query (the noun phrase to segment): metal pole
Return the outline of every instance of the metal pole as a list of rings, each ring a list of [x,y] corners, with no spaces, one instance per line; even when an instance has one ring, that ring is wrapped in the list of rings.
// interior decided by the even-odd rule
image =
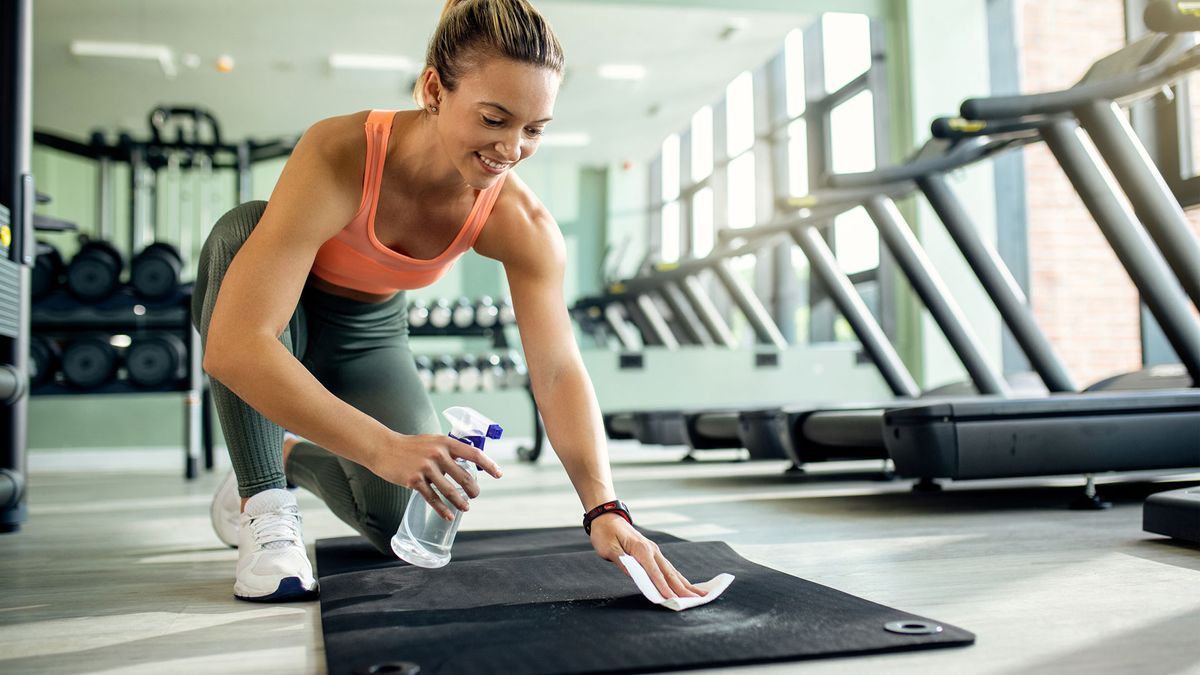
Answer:
[[[238,145],[237,156],[237,176],[236,183],[238,204],[242,204],[251,200],[252,194],[252,164],[250,156],[250,148],[248,142],[244,142]]]
[[[891,199],[883,196],[867,198],[863,205],[880,232],[881,237],[915,291],[926,306],[963,364],[980,394],[993,394],[1010,395],[1010,390],[1000,374],[988,364],[978,339],[944,282],[937,273]]]
[[[717,344],[731,349],[736,347],[736,342],[731,330],[718,309],[699,280],[695,275],[689,275],[682,280],[681,289],[709,333]]]
[[[713,269],[722,284],[747,319],[754,330],[759,342],[772,345],[777,349],[786,350],[787,342],[761,302],[745,282],[737,277],[729,268],[729,260],[723,259],[713,264]]]
[[[197,475],[203,436],[203,414],[202,407],[204,400],[203,394],[204,376],[202,365],[202,343],[199,333],[189,325],[189,359],[188,378],[189,388],[184,397],[184,425],[185,475],[186,479],[194,479]]]
[[[646,320],[656,339],[660,344],[670,350],[675,350],[679,349],[679,343],[667,323],[661,312],[648,293],[639,293],[636,299],[636,306]]]
[[[1200,308],[1200,240],[1192,233],[1190,224],[1178,202],[1116,103],[1097,101],[1076,110],[1078,119],[1109,166],[1133,207],[1138,218],[1153,239],[1195,306]]]
[[[636,351],[640,348],[640,344],[629,326],[622,302],[608,302],[604,309],[605,319],[624,350],[629,351]]]
[[[111,242],[115,240],[115,226],[113,214],[113,195],[112,160],[107,157],[100,157],[98,167],[97,192],[98,190],[97,211],[98,234],[101,239]]]
[[[130,151],[130,219],[129,242],[129,255],[132,256],[141,250],[142,246],[141,236],[144,225],[144,216],[142,212],[144,207],[143,184],[144,178],[143,174],[145,165],[145,148],[139,144],[135,144]]]
[[[880,326],[848,278],[837,265],[836,257],[816,227],[806,225],[792,231],[793,238],[807,258],[812,271],[826,287],[832,300],[849,323],[869,356],[894,394],[900,397],[918,397],[921,392],[919,387]]]
[[[1023,292],[996,251],[984,242],[961,202],[948,185],[943,174],[931,174],[915,180],[993,302],[1018,343],[1051,392],[1078,392],[1078,387],[1048,339],[1037,325]]]
[[[710,346],[711,341],[694,309],[676,281],[665,282],[662,289],[662,297],[672,312],[675,320],[673,324],[689,344]]]
[[[26,519],[25,473],[28,436],[28,372],[31,302],[29,293],[35,244],[33,227],[34,187],[31,171],[32,31],[32,3],[28,0],[11,0],[0,4],[0,206],[8,212],[0,213],[0,225],[8,227],[12,237],[6,256],[0,256],[0,275],[12,290],[6,291],[6,311],[15,308],[16,319],[8,329],[0,331],[0,366],[4,366],[9,392],[0,402],[0,532],[15,532]]]
[[[1169,274],[1167,263],[1125,204],[1115,197],[1118,186],[1099,170],[1100,157],[1082,141],[1078,124],[1072,120],[1062,119],[1047,124],[1041,131],[1043,138],[1129,275],[1175,351],[1195,382],[1200,383],[1200,322],[1191,313],[1187,298],[1177,280]]]

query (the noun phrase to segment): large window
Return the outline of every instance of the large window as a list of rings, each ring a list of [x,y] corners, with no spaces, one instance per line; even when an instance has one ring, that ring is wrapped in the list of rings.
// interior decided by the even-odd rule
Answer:
[[[754,78],[748,70],[735,78],[726,89],[726,149],[729,160],[727,171],[727,210],[725,224],[732,228],[745,228],[756,224],[755,201],[755,162],[754,145],[755,141]]]
[[[693,115],[691,123],[691,181],[700,182],[712,175],[714,164],[713,145],[713,111],[711,106],[704,106]]]
[[[869,17],[860,14],[838,13],[826,13],[821,19],[825,92],[834,93],[870,69],[872,58],[870,23]]]
[[[680,192],[680,137],[673,134],[664,141],[661,151],[661,191],[663,202],[661,209],[661,260],[665,262],[674,262],[680,258],[680,211],[678,199]]]
[[[665,139],[651,178],[661,199],[653,206],[660,261],[708,257],[720,244],[719,231],[751,228],[791,214],[779,210],[788,197],[801,197],[821,190],[823,176],[873,170],[884,153],[882,121],[887,89],[883,79],[881,32],[867,15],[829,12],[806,28],[789,31],[774,58],[757,68],[740,73],[729,82],[720,99],[697,109],[680,132]],[[808,276],[808,260],[795,247],[789,252],[741,256],[728,260],[732,272],[752,286],[774,316],[782,332],[793,341],[820,341],[850,338],[846,324],[831,307],[827,292]],[[877,315],[888,311],[886,294],[881,291],[879,234],[861,207],[819,226],[841,267]],[[737,334],[749,331],[738,311],[730,311],[730,323]],[[723,294],[714,284],[715,296]]]

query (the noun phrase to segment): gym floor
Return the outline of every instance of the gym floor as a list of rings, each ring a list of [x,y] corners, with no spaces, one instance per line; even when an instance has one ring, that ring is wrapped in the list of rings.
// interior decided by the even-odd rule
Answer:
[[[1147,493],[1164,488],[1139,475],[1100,488],[1115,506],[1109,511],[1076,512],[1064,506],[1081,491],[1079,479],[957,484],[938,494],[910,494],[908,481],[878,482],[865,475],[822,480],[829,468],[875,470],[875,465],[829,465],[805,481],[786,478],[781,462],[732,462],[736,454],[707,454],[701,463],[680,463],[684,451],[612,444],[615,484],[641,524],[694,540],[723,539],[750,560],[871,600],[962,627],[978,634],[977,645],[966,648],[781,664],[736,670],[768,673],[953,672],[992,673],[1200,673],[1200,547],[1182,546],[1140,531],[1141,503]],[[231,592],[236,553],[220,545],[209,527],[208,503],[221,471],[188,483],[180,477],[175,453],[110,453],[82,452],[38,453],[32,457],[29,519],[21,533],[0,537],[0,673],[162,673],[167,672],[324,673],[325,659],[317,604],[257,605],[234,601]],[[488,479],[463,528],[489,529],[576,525],[579,507],[564,472],[551,455],[535,466],[517,463],[512,444],[491,450],[507,472],[500,483]],[[307,541],[353,533],[310,495],[300,492]],[[1174,479],[1200,480],[1196,473]]]

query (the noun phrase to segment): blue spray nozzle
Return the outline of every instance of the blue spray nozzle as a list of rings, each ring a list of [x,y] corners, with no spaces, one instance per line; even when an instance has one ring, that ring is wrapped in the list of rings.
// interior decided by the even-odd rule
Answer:
[[[483,451],[485,439],[497,439],[501,438],[503,431],[502,427],[472,408],[461,406],[454,406],[443,411],[443,415],[451,424],[450,436]]]

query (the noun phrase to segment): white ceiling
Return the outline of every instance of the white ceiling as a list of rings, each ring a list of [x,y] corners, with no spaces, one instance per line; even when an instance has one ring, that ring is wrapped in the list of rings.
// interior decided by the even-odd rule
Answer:
[[[297,134],[319,118],[369,108],[411,108],[410,75],[331,72],[325,63],[331,52],[394,54],[422,63],[425,46],[444,3],[436,0],[206,0],[37,0],[34,5],[34,126],[82,138],[96,128],[112,131],[122,127],[144,137],[147,111],[159,104],[204,106],[216,113],[228,140]],[[683,128],[696,108],[720,98],[726,83],[743,70],[760,65],[778,50],[788,30],[807,25],[812,16],[794,13],[631,5],[591,0],[543,2],[539,7],[556,29],[567,55],[568,75],[558,100],[552,131],[589,133],[593,142],[586,148],[542,148],[543,154],[589,164],[647,160],[667,134]],[[155,62],[71,56],[67,48],[72,39],[163,44],[175,52],[179,73],[170,80]],[[647,67],[648,77],[637,83],[605,81],[595,75],[598,64],[639,63]],[[222,53],[233,56],[236,66],[232,74],[217,73],[213,63]],[[191,70],[179,62],[189,52],[201,57],[201,66]],[[726,40],[719,36],[732,19],[745,27]]]

